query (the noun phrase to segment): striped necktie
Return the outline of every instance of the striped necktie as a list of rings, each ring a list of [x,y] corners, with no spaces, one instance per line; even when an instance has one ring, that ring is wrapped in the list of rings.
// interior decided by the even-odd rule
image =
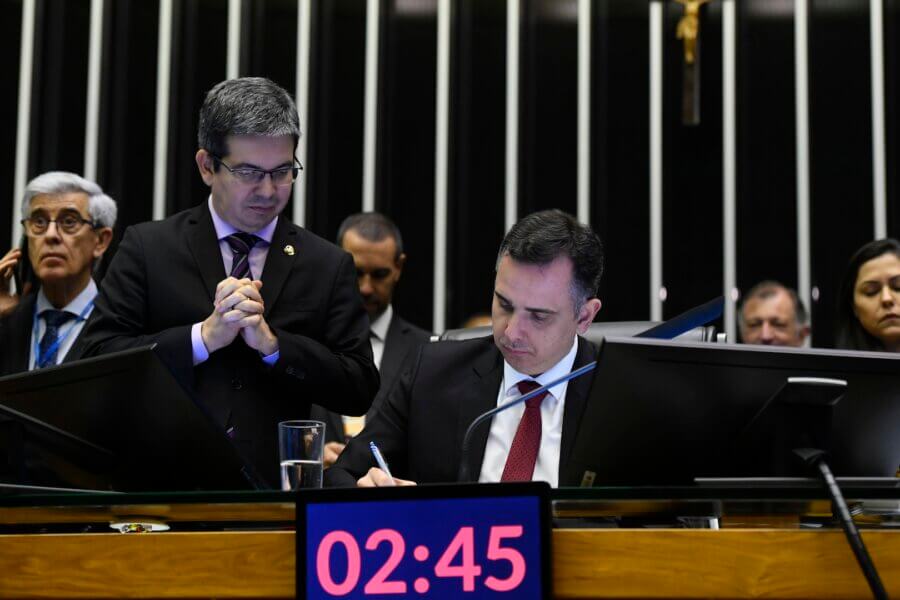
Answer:
[[[230,235],[225,238],[232,250],[233,256],[233,261],[230,276],[239,279],[243,279],[248,277],[252,279],[253,275],[250,268],[249,257],[250,251],[260,239],[255,235],[244,232],[237,232]]]

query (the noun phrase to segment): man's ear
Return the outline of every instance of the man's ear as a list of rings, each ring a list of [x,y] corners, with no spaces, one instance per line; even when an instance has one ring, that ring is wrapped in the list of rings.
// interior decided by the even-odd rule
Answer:
[[[195,155],[195,160],[201,177],[206,185],[211,186],[214,174],[213,165],[214,160],[207,150],[200,148]]]
[[[93,251],[93,255],[94,259],[99,259],[105,252],[108,249],[113,237],[113,230],[109,227],[103,227],[96,230],[95,232],[98,238],[98,242]]]
[[[599,311],[601,307],[601,301],[597,298],[589,298],[581,307],[577,319],[577,332],[581,335],[585,334]]]

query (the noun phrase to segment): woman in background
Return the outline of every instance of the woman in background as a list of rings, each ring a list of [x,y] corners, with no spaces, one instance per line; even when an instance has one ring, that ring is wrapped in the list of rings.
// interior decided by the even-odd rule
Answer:
[[[842,283],[838,304],[836,343],[840,349],[900,352],[900,242],[892,238],[870,241],[858,250],[850,260]]]

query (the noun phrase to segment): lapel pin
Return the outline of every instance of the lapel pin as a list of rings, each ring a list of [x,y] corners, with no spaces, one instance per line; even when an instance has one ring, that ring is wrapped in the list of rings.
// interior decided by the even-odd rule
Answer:
[[[294,246],[290,245],[285,245],[283,249],[284,254],[288,255],[289,256],[294,256],[295,252]]]

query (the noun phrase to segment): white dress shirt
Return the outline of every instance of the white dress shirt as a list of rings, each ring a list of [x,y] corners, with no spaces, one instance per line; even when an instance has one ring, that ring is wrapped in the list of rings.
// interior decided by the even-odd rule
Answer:
[[[567,381],[550,389],[541,404],[541,416],[542,424],[541,443],[532,479],[536,481],[545,481],[554,487],[558,487],[560,449]],[[499,482],[501,478],[512,443],[525,409],[525,402],[495,415],[492,419],[480,475],[479,482]],[[571,372],[577,352],[578,341],[576,336],[569,352],[549,370],[535,378],[517,371],[504,360],[504,376],[499,389],[497,402],[498,406],[519,395],[517,384],[524,380],[535,380],[539,385],[544,385]]]
[[[72,314],[73,318],[61,327],[59,331],[59,336],[64,338],[60,344],[57,352],[55,364],[60,364],[68,353],[84,326],[93,309],[92,303],[98,293],[98,289],[94,280],[90,279],[88,284],[63,310]],[[32,329],[31,346],[29,358],[29,370],[34,370],[36,359],[36,349],[46,330],[46,322],[40,316],[43,311],[55,308],[47,298],[42,288],[38,294],[35,307],[36,321],[36,326]],[[75,318],[83,314],[81,319]]]
[[[386,337],[393,315],[392,305],[388,305],[384,312],[373,321],[370,326],[370,339],[375,366],[380,371],[381,364],[384,352]]]

